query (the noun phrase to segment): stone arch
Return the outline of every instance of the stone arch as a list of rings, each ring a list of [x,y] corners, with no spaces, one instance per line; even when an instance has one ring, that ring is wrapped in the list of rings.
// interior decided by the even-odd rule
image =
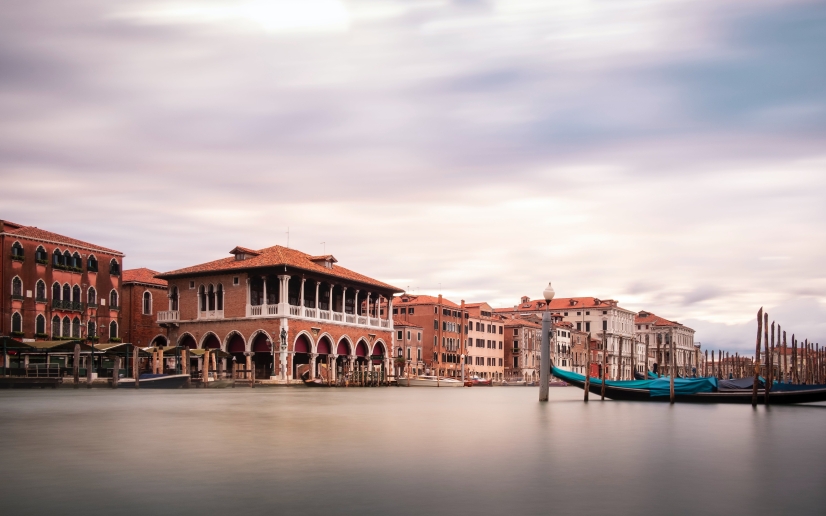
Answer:
[[[318,339],[316,343],[316,353],[321,354],[325,354],[329,355],[334,353],[334,341],[330,335],[325,333],[321,335]]]
[[[199,349],[220,349],[221,345],[221,341],[220,340],[215,333],[210,331],[204,334],[199,345]]]
[[[193,349],[197,348],[197,342],[193,335],[188,332],[185,332],[179,337],[177,345],[180,347],[184,347],[188,348]]]
[[[336,350],[338,355],[341,356],[345,355],[349,356],[353,355],[354,351],[354,346],[349,336],[343,335],[338,341]]]
[[[371,355],[381,355],[387,358],[388,354],[387,349],[388,349],[386,345],[382,339],[377,339],[374,343],[372,347]]]
[[[271,343],[272,341],[269,335],[263,330],[259,330],[252,335],[249,340],[249,350],[256,353],[266,353],[268,354],[272,352]]]
[[[369,346],[364,338],[359,340],[354,349],[355,356],[360,357],[365,357],[369,355]]]
[[[150,342],[150,347],[168,347],[168,339],[163,334],[157,334]]]
[[[227,336],[224,343],[224,351],[233,354],[243,353],[248,351],[247,345],[248,345],[242,334],[236,330],[232,330]]]
[[[315,344],[310,334],[306,331],[302,330],[296,337],[294,341],[293,348],[294,353],[310,353],[314,352],[315,348]],[[304,343],[300,344],[302,338],[307,340]]]

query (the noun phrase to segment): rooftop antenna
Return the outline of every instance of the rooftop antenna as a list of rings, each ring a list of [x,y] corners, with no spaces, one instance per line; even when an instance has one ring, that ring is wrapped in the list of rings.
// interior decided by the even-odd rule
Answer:
[[[290,242],[289,244],[290,236],[289,226],[288,226],[286,234],[287,234],[287,248],[290,248]]]
[[[326,241],[321,243],[324,247],[323,248],[323,254],[326,255]]]

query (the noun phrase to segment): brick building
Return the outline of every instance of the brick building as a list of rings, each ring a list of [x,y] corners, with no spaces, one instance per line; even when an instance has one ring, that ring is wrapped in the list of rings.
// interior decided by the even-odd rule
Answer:
[[[506,381],[521,380],[528,382],[538,381],[539,375],[540,348],[541,338],[541,324],[535,316],[521,316],[517,314],[504,315],[504,326],[505,364],[504,373]]]
[[[403,371],[405,375],[417,376],[424,374],[425,364],[423,360],[423,339],[424,331],[422,327],[412,323],[394,318],[394,331],[396,332],[395,341],[396,351],[395,355],[397,360],[400,358],[404,361]]]
[[[164,330],[157,324],[157,312],[170,309],[166,281],[155,277],[159,272],[144,268],[134,269],[124,270],[122,278],[122,321],[123,325],[122,338],[124,342],[128,342],[142,347],[149,346],[167,346],[167,341]]]
[[[121,336],[121,273],[123,256],[121,252],[33,227],[0,220],[0,248],[2,255],[0,266],[0,283],[2,290],[0,297],[0,335],[14,337],[22,340],[76,338],[118,342]]]
[[[470,376],[477,376],[500,381],[504,379],[504,325],[502,317],[494,313],[492,307],[486,303],[473,303],[464,305],[468,313],[467,326],[467,368]]]
[[[392,315],[384,306],[392,307],[392,298],[400,289],[339,266],[333,255],[313,256],[280,245],[259,250],[237,247],[230,252],[230,257],[157,275],[168,283],[170,309],[157,312],[157,320],[166,330],[170,344],[195,348],[220,349],[230,354],[233,361],[254,369],[257,378],[276,377],[283,381],[295,380],[297,365],[310,364],[310,375],[315,378],[318,364],[330,364],[335,375],[347,373],[355,368],[390,373],[394,335]]]
[[[416,295],[405,294],[394,298],[393,315],[395,319],[420,326],[423,330],[423,359],[427,372],[442,376],[461,377],[462,367],[462,357],[467,354],[465,339],[467,332],[466,324],[467,312],[464,308],[464,300],[459,305],[440,296]]]

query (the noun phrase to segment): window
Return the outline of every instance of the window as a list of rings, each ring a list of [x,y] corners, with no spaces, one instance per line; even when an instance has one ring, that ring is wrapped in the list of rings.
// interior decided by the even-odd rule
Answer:
[[[421,353],[421,348],[417,348],[417,360],[420,361],[421,361],[422,358]]]
[[[403,336],[403,332],[402,330],[398,330],[397,333],[397,338],[398,340],[402,340]]]
[[[74,338],[79,338],[80,336],[80,319],[77,317],[75,317],[72,322],[72,335],[70,335]]]
[[[116,259],[112,259],[110,262],[110,275],[117,276],[121,275],[120,274],[120,266]]]
[[[75,252],[72,256],[72,267],[79,269],[82,269],[82,259],[79,253]]]
[[[38,246],[35,253],[35,258],[36,262],[43,264],[45,264],[48,262],[48,258],[47,254],[45,250],[42,246]]]
[[[72,290],[72,301],[75,303],[81,303],[81,290],[79,286],[75,285]]]
[[[15,312],[12,316],[12,333],[22,333],[22,317],[19,312]]]
[[[397,356],[399,357],[403,357],[403,350],[400,346],[397,350]]]
[[[14,242],[14,243],[11,248],[11,253],[12,257],[23,258],[24,256],[24,250],[22,246],[19,242]]]
[[[411,340],[411,333],[408,329],[407,334],[407,339],[408,341]]]
[[[234,286],[238,286],[240,284],[240,280],[238,276],[234,276],[236,277],[233,277],[233,284]]]
[[[98,263],[96,258],[94,255],[90,255],[87,259],[87,271],[90,272],[98,272]]]
[[[62,321],[62,336],[65,337],[70,337],[70,327],[71,323],[69,317],[65,315]]]
[[[519,344],[518,340],[514,340],[513,342],[513,346],[515,349],[518,348]]]
[[[190,281],[189,283],[189,287],[190,289],[194,289],[195,287],[195,281]]]
[[[177,311],[178,309],[178,290],[177,286],[173,286],[170,292],[170,310]]]
[[[576,323],[577,331],[581,331],[582,329],[582,323],[580,322],[578,322]]]
[[[109,302],[110,308],[115,309],[118,307],[118,295],[117,291],[113,289],[110,293],[109,300]]]
[[[503,358],[499,358],[498,360],[498,364],[501,368],[503,365]]]
[[[421,341],[422,333],[420,332],[418,332],[418,339],[416,339],[420,342]]]
[[[439,326],[438,325],[438,320],[435,320],[434,318],[434,330],[438,330]]]
[[[603,311],[603,313],[602,311],[603,315],[607,315],[607,311]]]
[[[45,326],[46,322],[45,317],[41,314],[39,314],[36,319],[36,326],[35,331],[36,335],[41,335],[39,336],[45,335]]]
[[[109,340],[118,338],[118,327],[117,322],[113,320],[113,321],[110,322],[109,329]]]
[[[223,287],[221,283],[219,283],[217,287],[216,298],[216,302],[217,310],[223,310]]]
[[[407,360],[411,360],[411,349],[409,346],[407,349]]]
[[[518,328],[514,328],[513,330],[513,334],[514,336],[518,336],[519,332]]]
[[[514,368],[518,368],[519,366],[519,357],[513,357],[513,366]]]
[[[602,323],[602,327],[603,331],[607,331],[607,320],[603,320]]]
[[[404,307],[400,309],[400,314],[406,314],[406,307],[405,309]]]
[[[210,284],[207,289],[207,307],[209,311],[215,310],[215,295],[214,286]]]
[[[590,311],[586,311],[585,313],[586,317],[588,315],[590,315]]]
[[[94,322],[90,320],[87,325],[87,333],[88,337],[93,338],[91,337],[96,337],[96,326]]]
[[[46,301],[46,285],[42,280],[38,280],[36,284],[36,301]]]
[[[67,283],[63,285],[62,292],[62,297],[63,301],[68,302],[72,301],[71,300],[71,289],[68,283]]]
[[[434,314],[438,314],[438,308],[434,306]]]
[[[52,290],[52,297],[53,301],[57,301],[61,299],[61,288],[59,283],[55,282],[53,285]]]
[[[55,249],[53,253],[52,264],[53,266],[58,267],[62,265],[63,260],[63,256],[59,250],[60,249]]]
[[[408,314],[411,315],[415,314],[414,313],[414,308],[412,307],[411,306],[408,310]]]
[[[16,276],[12,280],[12,297],[18,297],[22,298],[22,292],[23,288],[21,279]]]
[[[60,337],[60,318],[56,315],[55,315],[52,320],[52,338],[56,338]]]
[[[143,315],[152,315],[152,297],[150,292],[146,291],[143,294]]]
[[[87,295],[87,300],[88,304],[92,305],[96,305],[97,301],[96,293],[96,289],[94,287],[90,287],[88,290]]]
[[[204,285],[200,285],[199,288],[199,292],[198,294],[200,307],[200,311],[206,311],[207,309],[207,298]]]
[[[504,328],[503,326],[499,326],[499,332],[497,333],[502,334],[503,334],[503,328]]]
[[[590,322],[586,322],[585,325],[585,330],[586,332],[590,332],[591,331],[590,326]]]

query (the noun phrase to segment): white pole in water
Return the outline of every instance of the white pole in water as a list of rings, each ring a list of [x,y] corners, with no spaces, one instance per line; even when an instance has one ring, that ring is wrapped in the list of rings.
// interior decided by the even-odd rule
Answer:
[[[540,374],[540,388],[539,401],[548,401],[549,396],[550,356],[550,335],[552,327],[551,315],[549,311],[549,305],[555,294],[550,282],[543,293],[546,303],[546,309],[543,315],[542,322]]]

